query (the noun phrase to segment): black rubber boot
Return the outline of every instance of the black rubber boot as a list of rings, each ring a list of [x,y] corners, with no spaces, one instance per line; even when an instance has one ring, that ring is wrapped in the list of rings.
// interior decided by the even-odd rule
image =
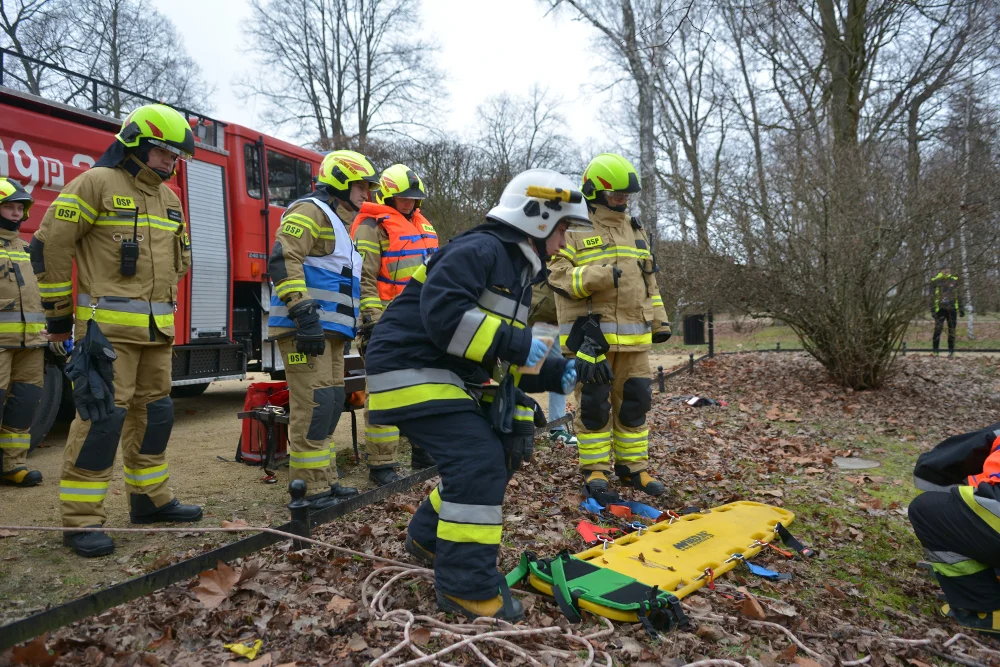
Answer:
[[[359,493],[358,489],[353,487],[343,487],[338,483],[336,483],[331,486],[330,495],[340,500],[344,500],[358,495]]]
[[[608,492],[609,484],[606,474],[602,471],[590,471],[586,474],[585,481],[586,488],[591,494]]]
[[[4,484],[22,487],[29,487],[37,485],[43,481],[43,477],[41,472],[36,470],[29,470],[23,467],[3,474],[0,479]]]
[[[436,465],[432,457],[423,449],[414,445],[411,445],[412,449],[411,454],[411,462],[410,467],[414,470],[422,470]]]
[[[305,500],[309,502],[310,511],[318,511],[341,503],[344,499],[338,498],[334,496],[329,492],[319,493],[311,496],[306,496]]]
[[[397,464],[384,464],[386,465],[369,466],[369,479],[375,484],[380,487],[402,479],[396,471]]]
[[[949,604],[944,604],[941,609],[942,614],[952,619],[959,625],[963,627],[975,630],[981,633],[995,635],[1000,634],[1000,611],[986,612],[979,612],[956,608],[951,607]]]
[[[141,494],[130,494],[130,521],[135,524],[146,524],[162,522],[194,522],[202,520],[203,512],[200,506],[182,504],[175,498],[162,507],[156,508],[148,496]]]
[[[651,476],[644,470],[639,472],[633,473],[625,465],[615,465],[615,473],[623,483],[646,493],[652,496],[659,496],[663,494],[665,490],[665,485]]]
[[[98,557],[108,555],[114,552],[115,547],[113,539],[103,532],[68,532],[63,535],[63,544],[72,549],[76,555],[87,558]],[[89,527],[100,528],[101,524],[97,524]]]
[[[434,562],[435,554],[417,542],[407,533],[404,544],[405,550],[421,564],[428,568],[433,568]]]

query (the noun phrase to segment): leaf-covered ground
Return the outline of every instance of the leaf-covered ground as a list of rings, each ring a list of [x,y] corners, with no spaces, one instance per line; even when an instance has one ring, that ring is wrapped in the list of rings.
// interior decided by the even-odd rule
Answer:
[[[748,354],[717,357],[699,364],[695,373],[670,380],[665,394],[655,393],[650,420],[654,468],[672,491],[670,501],[631,496],[662,508],[711,507],[742,498],[780,505],[796,512],[794,533],[818,552],[816,559],[789,561],[770,551],[753,561],[794,577],[790,582],[772,583],[734,572],[721,577],[715,593],[703,590],[685,600],[691,612],[702,617],[697,631],[675,633],[655,642],[638,625],[616,624],[615,633],[592,642],[622,665],[680,665],[708,657],[733,660],[749,666],[796,663],[802,667],[829,666],[865,657],[873,667],[942,664],[941,643],[960,629],[935,614],[937,586],[913,566],[922,556],[904,513],[915,492],[910,481],[915,457],[948,435],[996,422],[1000,381],[994,359],[906,357],[897,378],[879,392],[852,393],[829,383],[822,369],[805,355]],[[372,619],[361,601],[361,584],[376,566],[372,561],[316,548],[296,553],[286,544],[210,573],[64,629],[47,638],[26,664],[38,664],[47,654],[61,665],[192,665],[251,664],[366,665],[399,642],[394,624]],[[520,472],[506,499],[502,569],[509,570],[524,549],[551,556],[564,547],[579,552],[585,545],[573,528],[582,517],[574,449],[541,445],[534,463]],[[406,561],[402,542],[410,513],[434,484],[429,484],[317,530],[317,538],[366,553]],[[433,588],[428,583],[410,583],[391,589],[387,606],[435,615]],[[541,597],[527,596],[528,626],[543,627],[566,624],[555,605]],[[843,472],[832,463],[836,455],[879,460],[880,468]],[[254,664],[224,648],[224,643],[263,641]],[[726,401],[728,407],[691,408],[674,399],[692,393]],[[448,643],[421,630],[413,639],[431,653]],[[499,665],[528,664],[512,654],[492,647],[490,654]],[[765,619],[790,629],[808,650],[796,647],[778,629],[760,625]],[[451,664],[479,664],[472,652],[449,655]],[[1000,655],[977,651],[970,663],[991,665]],[[726,596],[742,586],[754,601],[735,602]],[[931,647],[891,641],[890,637],[933,640]],[[402,653],[387,662],[394,665],[415,656]],[[541,664],[568,664],[550,656]]]

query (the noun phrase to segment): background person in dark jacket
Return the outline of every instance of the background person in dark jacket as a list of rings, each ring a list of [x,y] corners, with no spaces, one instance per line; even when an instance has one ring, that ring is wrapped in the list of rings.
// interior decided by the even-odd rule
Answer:
[[[933,351],[936,356],[939,352],[940,337],[945,321],[948,327],[948,342],[949,356],[953,356],[955,347],[957,319],[959,314],[964,316],[964,311],[961,307],[958,294],[959,290],[958,277],[952,274],[949,267],[944,267],[931,281],[931,293],[933,298],[932,312],[935,323],[933,337]]]

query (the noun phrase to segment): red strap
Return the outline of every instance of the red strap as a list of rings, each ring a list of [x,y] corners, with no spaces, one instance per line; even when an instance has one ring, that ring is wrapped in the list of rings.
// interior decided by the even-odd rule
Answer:
[[[630,519],[634,516],[632,512],[627,506],[611,504],[606,509],[612,514],[621,518]]]

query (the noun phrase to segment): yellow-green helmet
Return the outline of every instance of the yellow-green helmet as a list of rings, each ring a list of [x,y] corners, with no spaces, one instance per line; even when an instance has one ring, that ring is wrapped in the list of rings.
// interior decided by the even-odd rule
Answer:
[[[326,155],[321,164],[318,176],[318,182],[327,186],[338,192],[346,193],[350,188],[351,183],[357,181],[367,181],[369,191],[380,187],[377,171],[370,160],[360,153],[348,150],[337,150]]]
[[[19,182],[7,177],[0,177],[0,204],[9,203],[22,203],[24,211],[22,219],[18,222],[23,222],[28,219],[30,209],[33,204],[33,199],[29,193],[23,188]]]
[[[393,197],[400,197],[421,200],[426,198],[426,191],[423,182],[415,172],[403,164],[395,164],[383,171],[380,177],[380,188],[379,199],[382,203]]]
[[[195,150],[194,135],[188,122],[180,113],[168,106],[160,104],[149,104],[134,110],[125,118],[120,131],[116,136],[117,140],[125,146],[131,148],[138,148],[143,140],[150,145],[162,148],[182,157],[189,158],[193,156]]]
[[[632,164],[626,159],[620,155],[611,153],[602,153],[593,158],[584,173],[581,190],[586,199],[593,200],[598,192],[603,191],[630,193],[640,192],[641,187],[638,175]]]

